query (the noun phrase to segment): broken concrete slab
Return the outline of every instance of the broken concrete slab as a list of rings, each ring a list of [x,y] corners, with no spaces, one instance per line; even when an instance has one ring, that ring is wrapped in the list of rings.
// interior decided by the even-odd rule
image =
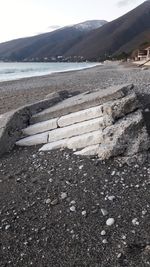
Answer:
[[[32,136],[26,137],[16,142],[16,145],[19,146],[32,146],[36,145],[43,144],[47,143],[48,137],[48,132],[43,132],[45,133],[37,134]]]
[[[107,127],[103,132],[103,140],[99,147],[98,156],[102,159],[106,159],[112,157],[114,157],[120,155],[129,156],[127,155],[132,155],[141,151],[147,150],[150,146],[150,142],[143,119],[142,112],[139,110],[135,112],[130,114],[123,118],[118,120],[114,125],[110,126]]]
[[[84,93],[79,95],[63,101],[59,104],[57,104],[53,107],[47,109],[37,114],[32,117],[31,122],[32,124],[38,122],[44,121],[55,117],[59,117],[71,113],[79,111],[100,105],[109,101],[118,99],[123,97],[127,95],[129,91],[134,87],[131,83],[130,85],[124,84],[126,85],[120,85],[111,87],[106,89],[100,90],[94,92],[90,92]]]
[[[89,120],[103,116],[103,106],[101,105],[99,106],[93,107],[88,109],[82,110],[81,111],[68,114],[69,115],[61,116],[58,120],[58,125],[59,127],[63,127],[71,125],[77,123]]]
[[[50,131],[49,134],[48,142],[52,142],[71,137],[81,135],[86,133],[104,129],[107,126],[112,124],[112,120],[107,116],[108,117],[102,117],[79,123],[61,128]]]
[[[67,141],[66,139],[62,139],[64,140],[55,141],[57,142],[48,143],[43,146],[38,150],[40,151],[50,151],[56,149],[58,149],[66,147]]]
[[[58,118],[57,118],[50,120],[34,124],[35,125],[31,125],[24,129],[22,131],[24,135],[33,135],[44,132],[51,130],[53,130],[57,128],[58,124],[57,125]]]
[[[86,147],[84,149],[74,152],[75,155],[90,156],[98,155],[99,147],[99,143],[98,145],[94,145]]]
[[[123,117],[127,114],[128,114],[139,108],[140,106],[139,102],[135,93],[135,92],[132,93],[126,96],[121,99],[114,101],[110,101],[107,103],[103,105],[103,113],[109,115],[114,119],[119,119],[117,118]]]
[[[85,134],[78,136],[73,137],[68,139],[67,144],[67,148],[72,149],[76,149],[85,148],[85,147],[94,145],[99,144],[101,143],[103,139],[102,138],[102,131],[98,130],[99,131],[96,131]]]

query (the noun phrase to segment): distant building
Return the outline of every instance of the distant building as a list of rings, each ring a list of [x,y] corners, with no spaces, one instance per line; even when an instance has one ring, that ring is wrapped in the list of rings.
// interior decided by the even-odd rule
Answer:
[[[141,61],[146,60],[150,60],[150,46],[148,47],[147,47],[144,49],[139,49],[138,52],[136,59],[137,60]]]

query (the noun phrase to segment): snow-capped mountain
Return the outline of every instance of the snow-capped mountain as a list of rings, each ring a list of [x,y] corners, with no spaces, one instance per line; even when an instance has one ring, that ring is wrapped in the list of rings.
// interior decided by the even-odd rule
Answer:
[[[108,22],[104,20],[90,20],[74,25],[73,26],[73,27],[82,31],[90,31],[98,28],[102,26]]]

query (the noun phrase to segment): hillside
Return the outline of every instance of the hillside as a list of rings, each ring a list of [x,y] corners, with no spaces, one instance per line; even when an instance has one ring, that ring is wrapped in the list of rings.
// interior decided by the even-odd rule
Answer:
[[[110,56],[119,54],[123,52],[129,53],[138,47],[143,43],[150,40],[150,1],[148,0],[141,5],[136,8],[125,15],[117,19],[90,33],[81,41],[74,46],[68,51],[67,51],[66,55],[81,55],[88,59],[97,59],[102,58],[105,56]]]
[[[64,27],[55,31],[31,37],[18,39],[3,43],[0,44],[0,60],[21,61],[25,61],[29,60],[30,61],[34,60],[36,61],[47,60],[51,60],[51,58],[64,55],[67,51],[71,49],[71,47],[75,45],[79,42],[92,30],[100,27],[107,22],[103,20],[94,20],[92,21],[88,21],[67,27]]]

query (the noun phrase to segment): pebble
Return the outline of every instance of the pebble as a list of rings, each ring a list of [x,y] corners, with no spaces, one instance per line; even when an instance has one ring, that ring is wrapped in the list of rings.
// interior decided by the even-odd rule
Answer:
[[[6,225],[5,228],[5,230],[8,230],[10,227],[10,225]]]
[[[83,165],[82,165],[78,167],[80,168],[78,169],[83,170],[81,169],[85,166]]]
[[[75,206],[71,206],[70,209],[71,212],[75,212],[76,209]]]
[[[105,239],[103,240],[102,241],[103,244],[107,244],[109,242]]]
[[[108,215],[108,211],[104,209],[101,209],[101,211],[103,215],[103,216],[107,216]]]
[[[108,196],[108,200],[113,201],[115,198],[115,196]]]
[[[115,171],[112,171],[111,176],[114,176],[115,175]]]
[[[58,199],[55,199],[51,201],[51,205],[53,205],[53,206],[58,204]]]
[[[135,217],[132,221],[132,223],[134,226],[139,225],[138,219],[136,218]]]
[[[49,198],[47,199],[46,199],[45,203],[47,204],[51,203],[51,199]]]
[[[63,199],[67,198],[67,193],[63,192],[62,194],[61,192],[61,199]]]
[[[82,210],[82,215],[85,216],[86,216],[87,212],[84,210],[83,212]]]
[[[109,218],[106,222],[107,227],[108,226],[112,226],[115,222],[114,218]]]
[[[106,235],[106,231],[104,230],[102,230],[101,233],[102,236],[105,236]]]

